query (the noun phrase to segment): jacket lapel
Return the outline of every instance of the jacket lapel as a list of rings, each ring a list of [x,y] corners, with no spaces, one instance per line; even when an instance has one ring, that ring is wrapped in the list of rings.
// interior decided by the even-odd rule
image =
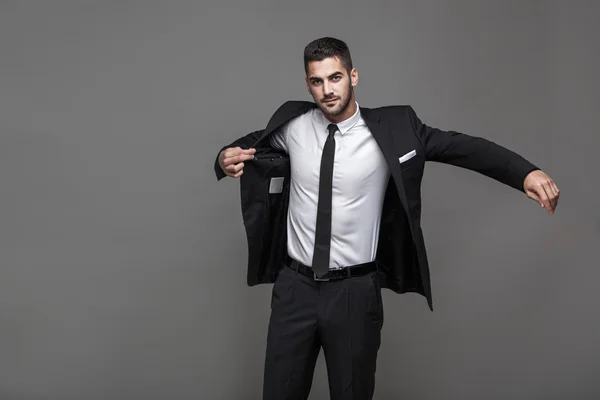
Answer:
[[[397,156],[396,145],[393,135],[388,125],[381,123],[379,117],[373,114],[370,109],[360,107],[361,114],[371,132],[379,146],[390,168],[398,193],[402,205],[407,215],[410,216],[410,211],[408,205],[404,182],[401,167]]]

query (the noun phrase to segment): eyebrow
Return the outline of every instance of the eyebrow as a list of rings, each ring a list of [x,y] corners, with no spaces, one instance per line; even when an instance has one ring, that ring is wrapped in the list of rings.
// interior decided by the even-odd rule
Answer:
[[[330,79],[338,75],[340,75],[343,73],[340,71],[338,71],[328,76],[327,78]],[[308,79],[313,80],[323,80],[319,77],[316,77],[312,76]]]

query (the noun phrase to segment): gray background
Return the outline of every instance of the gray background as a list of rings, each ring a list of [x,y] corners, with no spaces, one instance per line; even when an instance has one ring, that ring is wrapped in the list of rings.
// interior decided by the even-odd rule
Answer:
[[[439,164],[428,164],[423,187],[423,225],[431,261],[435,312],[430,312],[423,297],[384,292],[386,318],[377,374],[376,399],[600,399],[599,240],[600,236],[598,131],[597,126],[600,59],[599,3],[592,1],[305,1],[283,6],[281,2],[211,1],[1,1],[0,12],[0,399],[259,399],[271,286],[245,287],[246,242],[240,213],[238,181],[229,179],[217,184],[212,169],[217,149],[251,130],[263,128],[272,112],[286,99],[310,100],[303,83],[302,48],[310,41],[325,34],[340,37],[349,43],[361,80],[356,92],[361,105],[411,104],[427,124],[486,137],[519,152],[550,174],[563,192],[557,213],[552,217],[521,193],[475,173]],[[327,399],[327,382],[323,358],[319,359],[311,399]]]

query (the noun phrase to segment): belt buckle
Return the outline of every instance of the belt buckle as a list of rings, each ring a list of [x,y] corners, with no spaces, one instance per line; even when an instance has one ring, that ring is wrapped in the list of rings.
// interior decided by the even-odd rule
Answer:
[[[314,281],[330,281],[330,278],[320,278],[315,274],[317,273],[313,271],[313,277]]]

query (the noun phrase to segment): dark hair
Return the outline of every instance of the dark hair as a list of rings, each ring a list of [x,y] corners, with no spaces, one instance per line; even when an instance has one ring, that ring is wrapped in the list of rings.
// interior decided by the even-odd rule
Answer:
[[[304,48],[304,62],[305,72],[308,73],[308,63],[314,61],[321,61],[327,58],[334,57],[338,57],[346,69],[349,75],[353,67],[352,65],[352,61],[349,49],[346,43],[338,39],[330,37],[322,37],[311,42]]]

